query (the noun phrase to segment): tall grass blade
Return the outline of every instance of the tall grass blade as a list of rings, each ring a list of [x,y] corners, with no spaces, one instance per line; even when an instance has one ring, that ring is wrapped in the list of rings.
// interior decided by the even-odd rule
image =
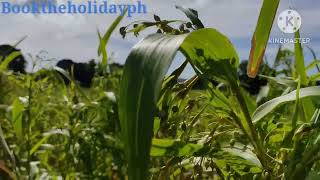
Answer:
[[[306,72],[310,71],[315,68],[319,69],[318,68],[320,63],[320,60],[314,59],[314,61],[306,67]],[[319,71],[317,72],[320,72],[320,68]]]
[[[251,44],[251,49],[247,71],[248,76],[254,78],[257,74],[259,70],[259,67],[262,63],[265,51],[268,41],[270,33],[279,4],[280,0],[264,0],[263,3],[258,21],[255,32],[252,39]]]
[[[303,85],[304,86],[308,84],[307,75],[305,67],[304,57],[303,50],[301,43],[299,42],[300,43],[295,43],[295,62],[296,70],[299,77],[300,75],[301,85]],[[300,33],[298,30],[295,34],[295,38],[298,39],[300,38]]]
[[[316,64],[316,67],[318,71],[319,73],[320,71],[319,61],[317,60],[317,57],[316,52],[310,47],[306,45],[305,48],[306,46],[308,50],[309,49],[312,55],[314,62],[312,62]],[[319,62],[315,62],[317,61],[318,61]]]
[[[119,15],[107,30],[105,34],[104,34],[102,38],[99,32],[98,33],[98,34],[100,42],[98,52],[98,54],[100,57],[102,53],[102,65],[106,66],[108,62],[108,55],[106,49],[107,43],[108,43],[111,36],[114,31],[119,24],[122,20],[126,14],[126,13],[121,14],[123,15]],[[124,12],[127,12],[127,10],[124,10]]]

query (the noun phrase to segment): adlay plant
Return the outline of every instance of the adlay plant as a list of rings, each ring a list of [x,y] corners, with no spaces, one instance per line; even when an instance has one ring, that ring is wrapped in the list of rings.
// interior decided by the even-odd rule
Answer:
[[[217,176],[221,179],[293,179],[297,178],[302,179],[313,176],[319,169],[319,153],[318,136],[319,104],[320,88],[312,85],[315,80],[307,76],[304,61],[301,44],[296,44],[294,53],[297,72],[295,77],[261,76],[268,79],[268,92],[264,95],[265,101],[259,106],[255,101],[256,97],[249,96],[241,87],[237,72],[239,61],[237,53],[228,38],[218,31],[211,28],[204,28],[195,10],[178,7],[190,18],[191,22],[161,20],[160,16],[155,16],[155,22],[141,22],[134,24],[131,30],[129,26],[119,29],[122,35],[132,32],[137,35],[146,28],[154,27],[158,30],[156,34],[151,34],[134,46],[126,61],[120,87],[119,102],[119,115],[121,123],[121,133],[128,165],[128,177],[133,180],[148,179],[176,178],[213,179]],[[248,75],[254,77],[258,72],[279,2],[264,0],[256,31],[253,38],[248,70]],[[181,84],[176,81],[188,62],[196,73],[196,76]],[[170,75],[166,77],[167,72],[178,52],[182,53],[186,61]],[[198,99],[191,87],[198,81],[204,82],[206,89],[201,93],[203,97]],[[175,29],[174,23],[181,23],[180,27]],[[195,110],[194,106],[198,106],[199,111]],[[186,31],[185,27],[190,28]]]

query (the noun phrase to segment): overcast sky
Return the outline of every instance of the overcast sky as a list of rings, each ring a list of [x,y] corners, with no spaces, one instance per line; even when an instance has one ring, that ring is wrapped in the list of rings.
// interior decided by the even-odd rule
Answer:
[[[36,16],[32,15],[21,15],[0,15],[0,44],[13,44],[27,34],[27,39],[17,46],[26,54],[29,53],[35,55],[44,50],[48,52],[46,56],[49,58],[54,58],[58,60],[64,58],[70,58],[76,61],[87,61],[90,59],[97,59],[97,52],[98,40],[96,30],[105,31],[117,15],[40,15]],[[147,6],[148,14],[141,16],[136,15],[131,18],[126,18],[122,23],[123,26],[134,20],[153,20],[153,14],[157,14],[164,19],[185,19],[185,16],[174,8],[174,5],[181,5],[193,8],[199,11],[200,18],[204,23],[206,27],[211,27],[215,28],[229,37],[234,44],[242,60],[247,59],[250,49],[251,38],[255,28],[262,2],[262,0],[142,0]],[[282,0],[278,13],[291,7],[297,10],[302,15],[302,27],[301,31],[302,37],[308,37],[313,39],[309,45],[314,48],[319,55],[320,49],[320,25],[319,21],[320,13],[320,0]],[[114,52],[114,58],[116,62],[124,63],[130,49],[144,34],[139,39],[129,35],[125,40],[121,38],[117,31],[113,36],[109,44],[108,49],[109,53]],[[271,37],[291,37],[284,34],[274,24]],[[274,56],[277,45],[269,45],[266,56],[271,60]],[[130,3],[136,0],[110,0],[109,2],[121,3],[125,2]],[[16,2],[23,3],[28,0],[16,0]],[[66,0],[56,0],[61,3]],[[179,64],[177,60],[174,65]],[[310,59],[310,55],[305,55]],[[184,75],[188,76],[189,72]]]

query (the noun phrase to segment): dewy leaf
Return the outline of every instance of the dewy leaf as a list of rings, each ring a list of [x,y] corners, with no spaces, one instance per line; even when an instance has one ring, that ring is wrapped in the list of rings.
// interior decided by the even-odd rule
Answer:
[[[251,49],[247,71],[248,76],[253,78],[257,75],[259,68],[260,64],[262,63],[265,51],[268,41],[270,33],[279,4],[280,0],[264,0],[260,13],[260,14],[256,28],[255,32],[252,39]]]
[[[305,68],[304,58],[303,49],[300,42],[296,43],[295,44],[295,64],[297,73],[300,78],[302,86],[303,85],[307,85],[308,82],[307,77],[306,71]],[[300,38],[300,33],[298,30],[295,34],[295,38]]]
[[[128,173],[129,179],[138,180],[143,180],[147,178],[149,157],[153,132],[153,122],[155,114],[156,105],[161,89],[163,79],[179,48],[183,53],[193,64],[197,64],[203,72],[209,73],[208,77],[213,78],[219,76],[218,78],[229,80],[230,79],[236,78],[235,73],[230,68],[235,70],[238,63],[238,58],[233,47],[227,38],[215,30],[211,29],[202,29],[189,34],[179,35],[172,35],[154,34],[147,37],[135,46],[128,57],[125,65],[120,87],[119,112],[123,141],[125,145],[125,151],[128,162]]]
[[[286,95],[278,97],[269,101],[257,108],[253,115],[253,122],[256,123],[260,121],[261,119],[271,112],[277,107],[285,103],[291,102],[296,100],[296,91],[294,91]],[[300,93],[299,98],[300,99],[308,97],[316,97],[320,96],[320,87],[316,86],[312,87],[309,87],[300,89]]]

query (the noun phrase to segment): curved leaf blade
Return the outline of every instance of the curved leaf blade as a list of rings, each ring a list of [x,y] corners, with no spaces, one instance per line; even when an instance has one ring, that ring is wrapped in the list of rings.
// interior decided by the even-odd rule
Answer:
[[[4,70],[7,69],[7,68],[9,65],[11,61],[12,61],[19,56],[22,55],[20,51],[16,51],[18,52],[14,52],[12,53],[3,60],[0,64],[0,70]]]
[[[139,180],[147,179],[148,166],[153,126],[153,120],[155,112],[156,104],[164,77],[186,35],[173,36],[167,35],[155,34],[149,36],[135,46],[128,57],[126,63],[121,83],[119,106],[119,115],[121,123],[122,134],[125,145],[125,149],[128,161],[128,173],[130,179]]]
[[[258,123],[264,117],[268,114],[272,112],[275,108],[285,103],[291,102],[296,100],[297,98],[296,94],[298,93],[295,91],[292,92],[286,95],[273,99],[269,101],[257,108],[253,115],[253,121],[254,123]],[[308,97],[316,97],[320,96],[320,87],[316,86],[312,87],[309,87],[300,89],[300,93],[299,98],[300,99]]]
[[[176,8],[184,13],[185,13],[185,14],[191,21],[196,27],[197,29],[201,29],[205,27],[204,26],[200,19],[199,20],[197,11],[194,10],[189,8],[185,8],[180,6],[176,6]]]

